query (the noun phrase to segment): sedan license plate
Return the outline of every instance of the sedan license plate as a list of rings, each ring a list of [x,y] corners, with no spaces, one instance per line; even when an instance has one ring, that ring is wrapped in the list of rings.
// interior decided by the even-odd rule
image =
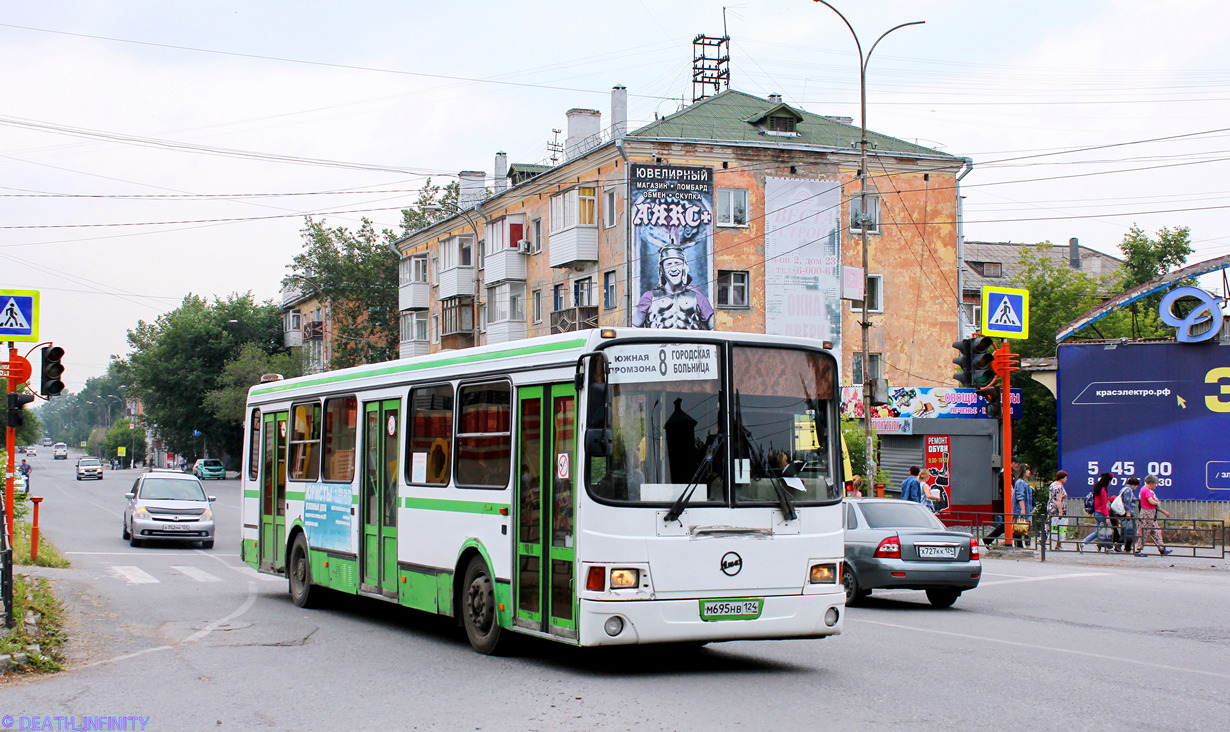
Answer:
[[[763,600],[758,598],[721,598],[723,599],[700,600],[700,618],[705,621],[755,619],[760,616],[763,608]]]
[[[187,531],[191,529],[190,525],[171,523],[167,523],[162,526],[163,530],[170,531]]]
[[[957,559],[957,548],[953,546],[918,546],[917,549],[919,557],[924,558],[932,558]]]

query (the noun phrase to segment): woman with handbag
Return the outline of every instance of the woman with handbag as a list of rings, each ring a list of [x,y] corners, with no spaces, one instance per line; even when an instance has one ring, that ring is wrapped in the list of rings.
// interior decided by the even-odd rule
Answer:
[[[1095,530],[1085,537],[1077,546],[1078,552],[1083,551],[1083,545],[1096,539],[1099,550],[1105,550],[1106,544],[1105,529],[1108,523],[1110,501],[1109,496],[1109,488],[1114,479],[1113,475],[1107,471],[1099,476],[1092,491],[1094,507],[1093,514],[1095,521]]]
[[[1162,532],[1157,522],[1158,513],[1163,514],[1166,518],[1170,518],[1171,514],[1161,507],[1155,492],[1157,477],[1151,474],[1145,477],[1145,484],[1140,491],[1139,528],[1139,534],[1136,557],[1145,557],[1145,540],[1151,541],[1158,549],[1160,555],[1169,555],[1173,551],[1166,548],[1163,541]]]
[[[1069,475],[1063,470],[1059,470],[1049,488],[1047,510],[1047,523],[1049,530],[1055,534],[1055,544],[1054,549],[1058,551],[1063,538],[1063,528],[1066,522],[1066,507],[1067,495],[1065,485]]]

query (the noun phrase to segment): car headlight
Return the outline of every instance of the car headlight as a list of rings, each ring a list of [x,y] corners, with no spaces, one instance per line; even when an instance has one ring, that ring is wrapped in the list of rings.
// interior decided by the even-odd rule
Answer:
[[[135,509],[134,516],[137,518],[144,519],[149,518],[150,515],[148,510],[144,506],[140,506]]]
[[[206,508],[201,516],[201,520],[213,520],[213,515],[212,511],[210,508]]]

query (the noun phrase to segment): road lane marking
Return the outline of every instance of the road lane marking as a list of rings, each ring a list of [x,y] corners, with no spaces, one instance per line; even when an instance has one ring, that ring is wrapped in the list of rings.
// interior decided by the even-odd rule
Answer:
[[[1026,577],[1004,580],[997,580],[986,582],[980,582],[979,587],[993,586],[1031,582],[1085,578],[1107,576],[1112,576],[1112,573],[1104,572],[1090,572],[1086,573],[1075,573],[1055,575],[1048,575],[1032,577]]]
[[[196,567],[190,566],[186,566],[172,565],[171,569],[175,570],[199,582],[222,582],[220,578]]]
[[[250,580],[255,579],[262,581],[285,582],[286,578],[258,572],[245,563],[237,566],[224,562],[220,556],[214,553],[201,550],[196,550],[201,554],[218,562],[227,568],[240,574]],[[237,555],[221,555],[224,556],[239,556]]]
[[[1167,671],[1182,672],[1225,679],[1230,679],[1230,674],[1185,667],[1180,667],[1146,661],[1139,658],[1115,656],[1066,648],[994,638],[969,634],[855,618],[847,618],[846,622],[863,623],[890,628],[1004,645],[1051,653],[1059,653],[1120,663],[1133,664]]]
[[[120,566],[112,565],[107,569],[130,584],[141,584],[158,583],[161,581],[135,566]]]
[[[190,643],[198,641],[205,638],[217,628],[246,613],[254,605],[257,595],[256,590],[256,586],[254,582],[248,582],[247,589],[247,596],[244,603],[240,607],[230,614],[224,617],[214,621],[197,632],[185,639],[182,643]]]

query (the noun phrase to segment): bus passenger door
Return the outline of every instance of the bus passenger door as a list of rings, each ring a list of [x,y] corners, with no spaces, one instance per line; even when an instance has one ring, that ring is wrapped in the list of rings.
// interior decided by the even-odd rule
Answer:
[[[363,469],[360,508],[362,515],[361,545],[359,552],[361,568],[361,590],[397,597],[398,443],[400,400],[366,403],[363,436]]]
[[[285,522],[286,496],[286,455],[288,412],[265,413],[263,421],[263,441],[260,474],[261,494],[260,498],[259,565],[261,569],[273,571],[285,566],[286,527]]]
[[[516,591],[514,622],[517,626],[570,638],[576,638],[574,571],[574,525],[575,489],[578,472],[575,429],[575,389],[570,385],[524,387],[519,390],[517,510],[515,587]]]

